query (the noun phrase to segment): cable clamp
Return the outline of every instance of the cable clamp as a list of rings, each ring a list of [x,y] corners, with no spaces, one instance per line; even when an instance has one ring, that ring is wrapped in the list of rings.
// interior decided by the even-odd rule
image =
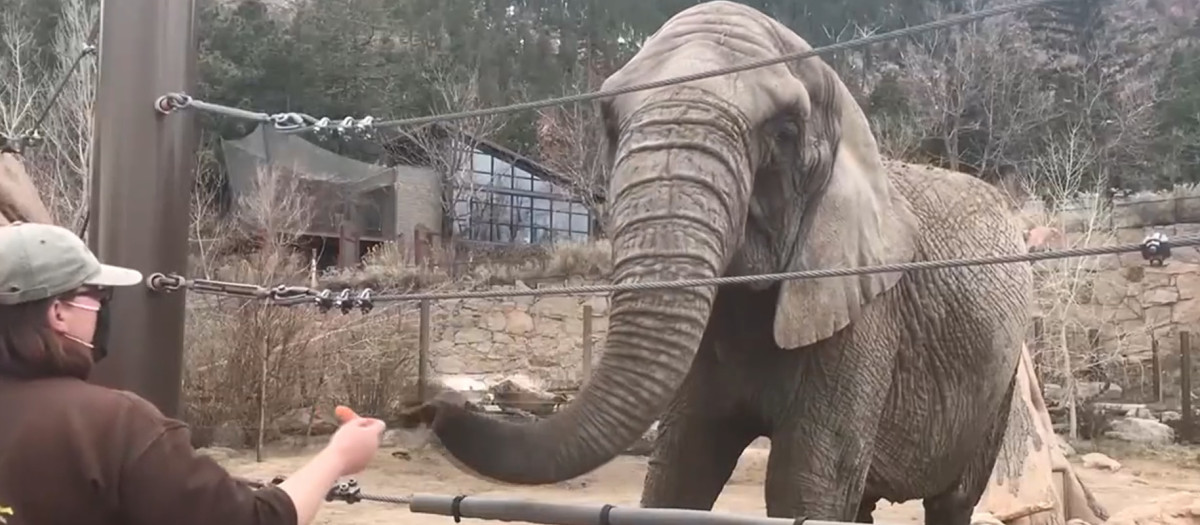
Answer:
[[[1166,235],[1160,232],[1155,232],[1144,239],[1141,249],[1141,253],[1144,259],[1148,261],[1150,266],[1155,267],[1160,267],[1165,265],[1164,261],[1171,256],[1171,245]]]

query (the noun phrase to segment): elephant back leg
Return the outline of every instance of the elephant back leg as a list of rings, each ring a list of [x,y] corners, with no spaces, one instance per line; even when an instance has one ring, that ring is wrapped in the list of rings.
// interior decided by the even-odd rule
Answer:
[[[641,505],[648,508],[682,508],[700,510],[710,510],[733,472],[742,453],[753,440],[762,435],[761,428],[750,415],[736,410],[736,401],[722,385],[711,341],[706,337],[681,388],[659,422],[659,431],[649,463],[642,494]]]
[[[1015,373],[1012,382],[1002,404],[1002,408],[993,420],[994,425],[987,440],[981,445],[955,485],[948,491],[924,499],[925,525],[969,525],[976,506],[987,489],[1008,426],[1011,401],[1016,383]]]

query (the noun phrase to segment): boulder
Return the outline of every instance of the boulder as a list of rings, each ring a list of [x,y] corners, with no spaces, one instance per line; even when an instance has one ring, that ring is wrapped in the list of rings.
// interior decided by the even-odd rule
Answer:
[[[1083,466],[1087,468],[1099,470],[1118,471],[1123,467],[1120,463],[1105,455],[1100,453],[1090,453],[1082,456]]]
[[[554,412],[556,406],[566,401],[565,397],[542,390],[525,378],[518,376],[503,379],[492,386],[490,391],[495,404],[502,409],[512,411],[522,411],[541,416],[545,416]]]
[[[1193,493],[1181,492],[1152,500],[1144,504],[1126,508],[1112,516],[1105,525],[1200,525],[1200,495]]]
[[[1113,421],[1111,425],[1111,430],[1105,433],[1106,437],[1134,443],[1157,446],[1167,445],[1174,442],[1175,434],[1173,429],[1169,426],[1156,420],[1132,417],[1127,417]]]

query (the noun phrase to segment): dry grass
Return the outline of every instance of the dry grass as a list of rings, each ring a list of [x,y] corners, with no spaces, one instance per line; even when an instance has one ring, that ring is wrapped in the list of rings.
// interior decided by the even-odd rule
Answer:
[[[385,418],[395,414],[403,402],[414,398],[418,333],[416,308],[403,305],[381,305],[369,314],[331,312],[323,314],[311,306],[277,307],[248,299],[191,295],[188,306],[184,388],[186,417],[204,441],[215,428],[235,433],[242,443],[223,443],[230,445],[247,445],[276,438],[298,419],[320,423],[335,404],[347,404],[365,412]],[[305,269],[298,259],[259,256],[229,263],[218,270],[218,279],[253,283],[303,284]],[[304,429],[321,433],[320,427]],[[311,412],[318,406],[322,413]],[[269,274],[277,279],[264,279]]]
[[[335,271],[321,278],[321,286],[333,289],[346,288],[384,290],[395,292],[511,285],[519,281],[527,283],[574,279],[601,280],[608,278],[612,268],[611,245],[607,239],[588,243],[560,243],[546,247],[539,246],[490,251],[485,254],[468,254],[460,258],[461,264],[426,264],[416,265],[405,262],[404,253],[393,244],[385,244],[364,256],[364,265],[361,269]],[[431,260],[442,261],[448,258],[444,253],[435,253]]]
[[[185,417],[197,433],[197,444],[206,445],[213,439],[226,446],[249,446],[273,441],[297,430],[297,419],[306,424],[305,433],[321,434],[333,406],[344,403],[387,420],[416,396],[418,337],[418,310],[415,304],[380,304],[370,314],[331,312],[323,314],[309,305],[285,308],[238,298],[191,294],[188,307],[184,389]],[[400,250],[387,244],[367,255],[363,269],[336,272],[322,278],[321,287],[364,289],[393,293],[482,286],[543,279],[591,278],[606,275],[611,267],[608,242],[589,244],[564,244],[540,250],[538,256],[508,261],[500,259],[476,265],[457,277],[441,266],[405,264]],[[209,279],[272,285],[307,285],[310,276],[306,261],[284,248],[267,247],[249,256],[224,258],[206,267]]]

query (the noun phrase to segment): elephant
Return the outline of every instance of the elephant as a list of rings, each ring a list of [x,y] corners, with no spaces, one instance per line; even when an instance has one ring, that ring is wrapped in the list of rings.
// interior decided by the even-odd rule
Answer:
[[[926,524],[967,525],[988,483],[1006,430],[1032,294],[1032,265],[1012,263],[827,278],[683,288],[622,289],[612,293],[608,334],[594,372],[568,407],[532,423],[508,422],[466,409],[460,396],[440,395],[408,411],[401,425],[431,430],[455,464],[477,475],[512,484],[547,484],[574,478],[604,465],[640,437],[656,419],[660,426],[643,489],[642,506],[711,510],[744,449],[762,435],[771,441],[765,484],[766,513],[773,517],[869,522],[877,501],[923,500]],[[1024,238],[1000,190],[967,174],[883,160],[866,116],[834,70],[817,57],[737,73],[613,96],[599,102],[611,171],[608,199],[614,283],[626,284],[1024,253]],[[801,37],[757,9],[727,1],[710,1],[679,11],[650,36],[632,58],[603,82],[604,91],[812,49]]]

